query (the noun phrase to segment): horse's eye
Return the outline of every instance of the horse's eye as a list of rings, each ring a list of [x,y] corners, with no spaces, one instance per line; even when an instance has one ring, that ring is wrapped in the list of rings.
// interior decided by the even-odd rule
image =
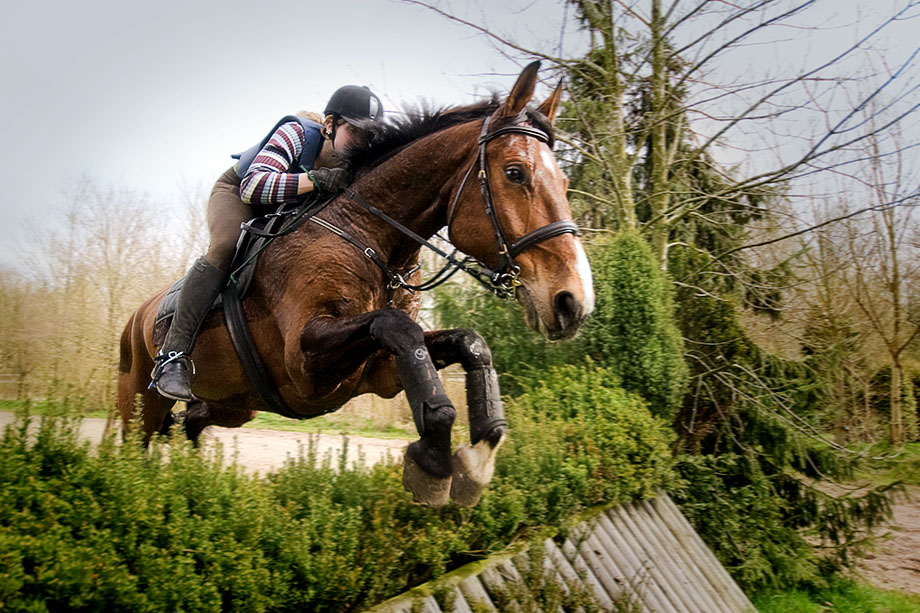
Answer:
[[[516,166],[510,166],[505,169],[505,174],[509,181],[515,183],[520,184],[524,183],[525,179],[525,175],[523,171],[520,167]]]

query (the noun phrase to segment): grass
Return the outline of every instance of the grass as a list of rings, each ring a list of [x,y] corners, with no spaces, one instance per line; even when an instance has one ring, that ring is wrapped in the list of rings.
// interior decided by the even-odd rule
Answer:
[[[882,457],[887,459],[873,461],[869,470],[858,475],[859,480],[865,480],[875,484],[885,484],[895,482],[899,482],[909,485],[920,485],[920,442],[906,443],[902,448],[894,449],[887,447],[874,447],[867,451],[874,457]]]
[[[836,579],[826,588],[818,590],[792,590],[780,592],[767,592],[759,594],[752,599],[759,613],[821,613],[825,612],[846,613],[917,613],[920,609],[920,597],[896,592],[882,590],[854,580]]]
[[[33,400],[22,400],[0,399],[0,411],[5,411],[13,413],[27,409],[29,413],[33,415],[72,415],[78,413],[82,417],[100,418],[105,419],[107,416],[107,411],[101,409],[97,410],[87,410],[77,411],[71,407],[74,406],[67,401]]]
[[[334,413],[305,420],[294,420],[270,413],[259,413],[254,420],[246,424],[243,428],[269,429],[286,431],[331,434],[339,434],[387,439],[399,439],[418,438],[412,425],[398,425],[381,426],[369,418],[358,415],[343,413]]]

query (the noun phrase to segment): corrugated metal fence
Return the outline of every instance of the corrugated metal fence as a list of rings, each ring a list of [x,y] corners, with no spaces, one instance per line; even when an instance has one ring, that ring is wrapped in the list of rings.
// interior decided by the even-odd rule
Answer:
[[[567,592],[576,587],[592,594],[594,602],[606,611],[637,611],[661,613],[743,613],[757,610],[728,574],[669,497],[662,493],[657,498],[630,503],[612,508],[580,524],[559,547],[551,538],[544,542],[543,565],[547,576],[554,577],[560,588]],[[515,554],[500,554],[450,573],[434,584],[428,584],[373,608],[377,613],[444,612],[462,613],[477,610],[532,610],[514,604],[514,594],[526,588],[531,556],[523,552]]]

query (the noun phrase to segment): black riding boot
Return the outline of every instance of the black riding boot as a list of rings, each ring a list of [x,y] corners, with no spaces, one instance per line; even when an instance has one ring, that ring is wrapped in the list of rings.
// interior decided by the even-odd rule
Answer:
[[[156,365],[152,374],[152,380],[158,392],[165,397],[182,401],[192,400],[191,387],[191,379],[194,369],[190,356],[199,326],[213,304],[225,281],[226,273],[201,256],[189,270],[178,297],[176,309],[169,329],[160,352],[156,357]]]

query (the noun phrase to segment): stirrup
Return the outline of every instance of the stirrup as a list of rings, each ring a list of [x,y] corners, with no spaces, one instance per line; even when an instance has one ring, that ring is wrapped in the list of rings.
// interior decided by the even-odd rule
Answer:
[[[163,372],[164,367],[170,363],[181,359],[187,361],[192,377],[196,374],[194,362],[184,351],[171,351],[165,354],[161,352],[157,354],[154,358],[155,365],[150,375],[151,379],[148,389],[154,389]]]

